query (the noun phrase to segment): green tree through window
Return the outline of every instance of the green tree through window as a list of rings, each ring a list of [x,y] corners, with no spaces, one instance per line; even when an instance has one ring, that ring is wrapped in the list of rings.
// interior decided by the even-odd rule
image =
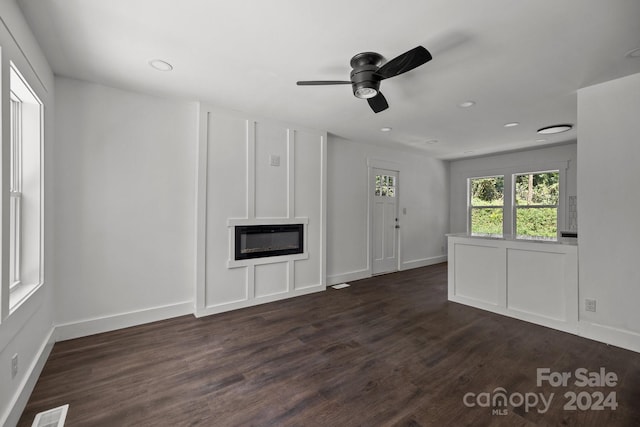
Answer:
[[[557,239],[557,233],[559,194],[559,171],[554,171],[514,175],[514,201],[515,233],[518,238],[533,239]]]
[[[470,193],[470,233],[476,235],[492,235],[501,236],[503,232],[504,181],[504,176],[494,176],[492,177],[471,178],[469,183]]]

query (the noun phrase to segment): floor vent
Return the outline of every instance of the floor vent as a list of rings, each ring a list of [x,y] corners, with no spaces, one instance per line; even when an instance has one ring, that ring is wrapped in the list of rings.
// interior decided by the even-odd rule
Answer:
[[[351,286],[347,283],[344,283],[340,284],[332,286],[335,289],[340,289],[345,288]]]
[[[45,411],[37,414],[31,427],[63,427],[65,422],[68,409],[69,405],[67,404],[62,406]]]

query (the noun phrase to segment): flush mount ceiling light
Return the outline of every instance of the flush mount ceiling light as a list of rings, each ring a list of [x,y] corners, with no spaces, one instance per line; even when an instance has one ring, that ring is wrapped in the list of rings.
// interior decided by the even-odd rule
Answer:
[[[382,127],[380,130],[380,131],[385,132],[389,132],[393,129],[390,127]]]
[[[173,66],[169,63],[165,61],[159,59],[155,59],[150,61],[149,60],[149,65],[155,69],[159,71],[169,71],[173,70]]]
[[[631,58],[640,58],[640,48],[635,48],[637,49],[633,49],[626,53],[625,56]]]
[[[537,133],[546,135],[551,134],[555,134],[564,132],[568,131],[572,129],[573,125],[569,124],[560,124],[558,125],[554,125],[542,128],[537,130]]]
[[[470,100],[463,102],[457,105],[461,108],[468,108],[473,106],[477,103],[475,101]]]
[[[512,122],[504,124],[504,127],[507,128],[514,127],[519,125],[519,122]]]

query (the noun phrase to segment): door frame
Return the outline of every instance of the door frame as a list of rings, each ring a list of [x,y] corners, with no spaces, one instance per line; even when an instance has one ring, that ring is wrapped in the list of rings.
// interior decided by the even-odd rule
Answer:
[[[374,199],[373,195],[374,191],[374,178],[373,169],[384,169],[397,172],[398,176],[398,185],[396,191],[396,205],[399,228],[397,234],[396,244],[397,262],[396,271],[401,271],[402,261],[402,223],[400,213],[400,203],[402,195],[401,183],[402,169],[401,164],[396,162],[372,158],[367,158],[367,177],[368,181],[367,185],[368,217],[368,230],[367,259],[369,276],[373,276],[373,259],[374,255],[373,246],[374,241],[373,236],[373,207]]]

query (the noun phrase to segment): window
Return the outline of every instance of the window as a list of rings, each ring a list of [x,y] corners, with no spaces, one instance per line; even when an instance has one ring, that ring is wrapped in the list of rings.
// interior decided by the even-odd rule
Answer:
[[[376,175],[375,184],[375,196],[390,197],[396,197],[396,177],[392,176],[384,175]]]
[[[558,231],[559,180],[559,171],[551,171],[521,174],[514,175],[513,179],[514,185],[514,233],[517,238],[526,239],[556,240]]]
[[[42,125],[43,105],[35,93],[13,63],[10,63],[10,153],[9,166],[10,170],[9,237],[9,273],[10,277],[9,286],[10,293],[9,306],[11,311],[29,296],[34,289],[43,282],[43,274],[42,252],[43,248],[42,203],[43,174],[42,169]]]
[[[492,176],[488,177],[473,178],[469,179],[469,230],[472,235],[479,235],[502,236],[503,232],[504,181],[504,176]]]

